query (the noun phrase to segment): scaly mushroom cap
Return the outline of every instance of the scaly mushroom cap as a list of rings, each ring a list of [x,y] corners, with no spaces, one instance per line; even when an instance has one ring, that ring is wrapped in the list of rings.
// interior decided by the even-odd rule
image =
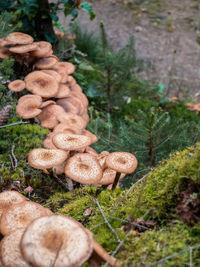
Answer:
[[[72,134],[60,133],[58,133],[54,135],[52,139],[54,144],[57,148],[69,151],[82,149],[91,144],[91,140],[88,136]]]
[[[53,68],[53,66],[57,63],[57,59],[54,59],[56,58],[49,56],[51,57],[47,57],[39,59],[35,64],[35,66],[39,69],[48,69]]]
[[[0,217],[3,212],[3,211],[9,207],[13,204],[22,203],[20,202],[26,201],[26,198],[21,194],[15,191],[2,191],[4,192],[0,193]]]
[[[39,115],[42,111],[42,110],[38,108],[40,106],[41,102],[39,99],[38,102],[34,96],[32,97],[33,98],[29,97],[27,99],[20,102],[18,104],[16,107],[16,113],[20,116],[25,119],[33,118]]]
[[[84,129],[86,126],[86,122],[82,119],[83,118],[75,114],[69,112],[65,112],[60,114],[57,116],[58,121],[62,122],[60,123],[65,123],[70,127],[75,127],[80,129]]]
[[[25,44],[29,44],[33,43],[34,40],[30,35],[19,32],[12,32],[14,33],[10,33],[5,39],[6,40],[11,44],[16,44],[16,45],[20,44],[24,45]]]
[[[77,153],[68,160],[65,169],[65,174],[71,178],[73,180],[83,184],[95,184],[99,182],[103,175],[102,170],[96,158],[92,155],[88,153]]]
[[[48,149],[57,149],[57,148],[53,143],[52,139],[55,134],[56,133],[50,132],[52,133],[49,133],[43,142],[44,147]]]
[[[41,96],[29,94],[25,95],[19,98],[18,100],[18,104],[23,102],[29,99],[33,99],[33,101],[38,102],[42,102],[42,100]]]
[[[108,185],[113,183],[116,175],[116,171],[112,170],[114,169],[107,168],[103,171],[103,175],[101,179],[98,183],[101,185]],[[120,179],[120,180],[126,175],[122,173],[121,172]]]
[[[34,202],[30,201],[25,201],[18,204],[14,204],[9,207],[9,208],[2,213],[0,224],[0,231],[3,235],[7,235],[16,230],[22,228],[26,228],[29,223],[33,221],[33,220],[42,216],[46,216],[47,214],[45,209],[40,205]]]
[[[25,77],[25,82],[27,90],[33,93],[34,94],[39,95],[45,98],[48,98],[53,97],[57,94],[58,90],[58,84],[56,80],[51,76],[41,71],[35,71],[33,72],[32,72]]]
[[[35,42],[35,43],[37,46],[36,50],[32,51],[30,54],[35,57],[47,57],[51,54],[51,50],[53,53],[52,48],[52,47],[51,43],[45,41],[41,41],[39,42]]]
[[[30,267],[30,264],[26,262],[23,258],[20,247],[21,238],[24,232],[24,231],[23,227],[22,229],[19,229],[6,236],[1,240],[0,247],[0,257],[2,261],[2,265],[5,267],[13,267],[11,266],[20,267]]]
[[[132,154],[127,152],[113,152],[108,155],[106,159],[106,166],[118,172],[125,173],[131,173],[136,169],[137,165],[137,161],[136,157]]]
[[[65,71],[69,74],[71,74],[75,71],[75,67],[72,63],[68,62],[58,62],[56,66],[55,65],[55,69],[60,69],[67,70]]]
[[[54,128],[53,133],[59,133],[57,132],[62,133],[62,132],[65,133],[74,134],[78,134],[78,135],[82,134],[82,130],[78,128],[69,126],[65,123],[60,123]]]
[[[41,70],[41,71],[51,76],[56,79],[56,80],[59,84],[61,82],[61,78],[60,74],[53,70],[45,69]]]
[[[56,98],[64,98],[70,95],[70,90],[68,86],[64,84],[60,83],[62,84],[59,84],[58,92],[55,97]]]
[[[89,153],[96,157],[98,157],[98,153],[92,148],[93,147],[87,146],[85,150],[86,153]]]
[[[53,129],[55,127],[59,124],[59,122],[57,118],[59,114],[64,113],[64,109],[60,106],[56,105],[49,105],[44,108],[43,109],[41,113],[38,117],[38,118],[40,122],[41,126],[49,129]]]
[[[27,228],[22,238],[21,243],[21,248],[24,258],[34,266],[43,267],[47,267],[51,266],[58,267],[64,267],[81,266],[90,256],[93,250],[93,245],[92,236],[87,233],[83,226],[76,221],[68,217],[60,215],[55,215],[47,217],[42,217],[32,222]]]
[[[43,108],[48,106],[49,105],[55,105],[56,103],[56,102],[52,100],[47,100],[49,101],[42,102],[40,106],[38,107],[42,109],[43,109]]]
[[[102,169],[103,171],[106,167],[106,159],[107,157],[110,153],[107,151],[102,151],[98,156],[97,158]]]
[[[36,49],[37,47],[38,46],[34,43],[30,43],[32,44],[22,44],[16,45],[12,47],[9,48],[9,51],[13,53],[20,54],[22,54],[27,53]]]
[[[82,109],[83,105],[82,103],[80,104],[76,101],[77,97],[74,101],[74,97],[69,97],[61,99],[60,99],[56,101],[57,104],[63,107],[66,112],[68,112],[79,115],[80,113],[80,109]]]
[[[42,169],[46,169],[51,168],[60,164],[66,160],[68,156],[68,153],[62,150],[56,149],[47,149],[39,148],[33,150],[29,153],[28,160],[29,165],[35,168]]]
[[[12,91],[17,92],[23,91],[21,90],[25,89],[25,82],[22,80],[16,80],[11,82],[8,84],[8,88]]]

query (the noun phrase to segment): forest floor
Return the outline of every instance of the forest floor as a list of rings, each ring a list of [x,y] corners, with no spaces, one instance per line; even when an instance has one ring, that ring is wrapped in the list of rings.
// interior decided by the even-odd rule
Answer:
[[[114,47],[118,49],[126,44],[130,35],[134,35],[136,42],[136,49],[138,57],[142,59],[147,63],[148,67],[141,75],[141,79],[159,83],[164,83],[166,87],[166,94],[173,96],[193,97],[199,93],[200,83],[200,0],[127,0],[130,4],[125,4],[126,0],[98,0],[92,2],[97,17],[91,22],[87,14],[80,12],[79,17],[81,25],[86,26],[88,30],[98,32],[99,28],[99,22],[103,21],[109,38]],[[69,20],[61,13],[60,16],[61,21],[67,29]]]

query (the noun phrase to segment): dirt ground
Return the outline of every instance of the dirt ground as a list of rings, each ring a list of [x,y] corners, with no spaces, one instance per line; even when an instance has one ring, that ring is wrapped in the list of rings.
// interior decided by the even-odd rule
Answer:
[[[109,38],[116,49],[120,48],[126,44],[130,35],[134,35],[136,40],[136,49],[138,57],[151,64],[144,73],[141,74],[142,79],[147,79],[157,83],[164,83],[166,86],[166,95],[194,98],[200,101],[200,41],[198,42],[200,34],[200,0],[161,0],[162,6],[158,8],[156,5],[150,6],[149,2],[154,0],[144,1],[137,1],[134,7],[125,5],[119,0],[105,0],[103,1],[93,1],[93,7],[96,13],[96,19],[91,22],[87,14],[80,12],[79,19],[82,25],[93,31],[99,31],[99,21],[103,21]],[[60,13],[60,19],[67,29],[69,20]]]

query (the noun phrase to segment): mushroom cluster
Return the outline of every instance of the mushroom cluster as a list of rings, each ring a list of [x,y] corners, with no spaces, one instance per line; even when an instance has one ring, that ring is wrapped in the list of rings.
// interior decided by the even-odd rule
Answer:
[[[33,38],[26,34],[16,32],[10,34],[5,38],[0,40],[0,46],[3,52],[6,48],[8,55],[17,58],[23,58],[32,65],[32,71],[26,75],[25,79],[12,81],[8,86],[10,90],[18,92],[26,88],[31,93],[19,98],[16,110],[17,114],[26,119],[36,118],[40,125],[51,130],[51,132],[45,139],[43,144],[44,148],[35,149],[29,153],[28,162],[32,167],[42,169],[47,173],[51,169],[56,175],[64,173],[69,178],[76,182],[83,184],[91,184],[99,186],[113,184],[112,189],[115,189],[119,180],[123,178],[126,174],[134,171],[137,166],[137,159],[131,153],[119,152],[111,153],[104,151],[99,154],[89,146],[98,140],[97,136],[85,129],[90,119],[87,112],[88,100],[81,88],[71,74],[75,71],[74,65],[69,62],[60,62],[53,53],[51,44],[47,42],[34,42]]]
[[[0,255],[1,265],[5,267],[12,266],[27,267],[31,266],[44,267],[54,266],[61,267],[80,266],[86,261],[92,257],[94,253],[99,255],[104,261],[109,261],[111,266],[120,266],[120,263],[116,259],[112,257],[94,240],[91,232],[83,227],[80,223],[69,217],[61,215],[54,215],[52,211],[34,202],[30,201],[16,191],[5,191],[0,194],[0,233],[4,236],[0,243]]]

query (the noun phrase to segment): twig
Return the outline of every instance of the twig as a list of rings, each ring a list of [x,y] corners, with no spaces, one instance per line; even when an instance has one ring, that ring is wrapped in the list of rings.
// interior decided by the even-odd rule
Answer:
[[[161,259],[162,260],[156,261],[150,264],[145,266],[146,267],[151,267],[157,265],[166,261],[167,260],[169,260],[175,257],[185,253],[194,249],[199,248],[200,248],[200,244],[196,244],[198,245],[193,246],[181,251],[170,255],[166,257]]]
[[[29,124],[29,122],[26,122],[20,121],[18,122],[9,124],[1,126],[0,127],[1,128],[3,128],[17,125],[24,124]]]
[[[53,175],[51,176],[53,176],[55,181],[63,187],[68,191],[68,188],[66,184],[53,172]]]
[[[14,161],[14,170],[17,168],[18,164],[18,162],[14,154],[15,145],[12,145],[11,152],[12,157]]]
[[[124,243],[126,239],[130,234],[132,230],[131,228],[129,232],[128,231],[123,240],[121,240],[121,241],[114,251],[111,255],[109,260],[103,265],[103,267],[107,267],[108,266],[112,256],[113,258],[115,255]]]
[[[98,201],[96,201],[96,203],[105,221],[105,222],[108,226],[114,235],[118,243],[119,242],[120,244],[121,241],[119,237],[108,221],[100,205]]]
[[[14,168],[14,164],[12,156],[9,154],[9,156],[11,163],[13,170]]]

